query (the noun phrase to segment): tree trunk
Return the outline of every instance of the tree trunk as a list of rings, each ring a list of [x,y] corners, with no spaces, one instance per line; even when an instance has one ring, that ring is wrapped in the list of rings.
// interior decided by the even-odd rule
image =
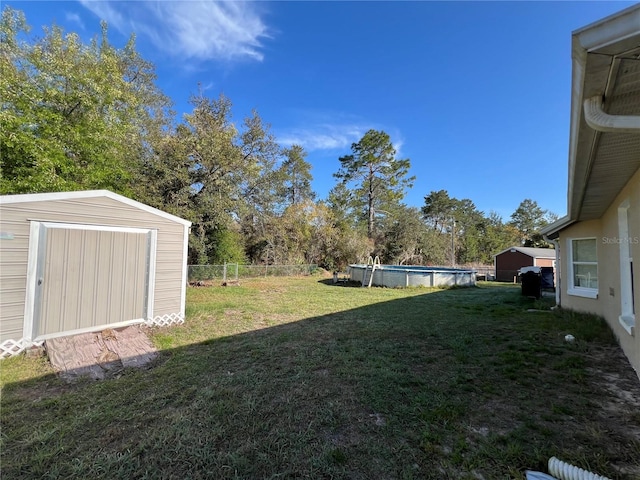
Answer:
[[[373,177],[373,171],[372,166],[370,166],[368,200],[368,238],[371,239],[374,237],[374,231],[375,211],[373,203],[374,203]]]

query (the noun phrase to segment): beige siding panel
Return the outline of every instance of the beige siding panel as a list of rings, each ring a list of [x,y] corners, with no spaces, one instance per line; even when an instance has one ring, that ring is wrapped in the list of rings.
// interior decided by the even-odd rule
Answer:
[[[22,327],[23,315],[23,306],[24,302],[18,302],[12,303],[8,302],[3,304],[3,321],[6,316],[19,316],[20,329]],[[4,322],[3,324],[3,330],[4,328]]]
[[[22,338],[23,327],[24,323],[24,301],[18,303],[5,303],[3,300],[2,309],[2,326],[0,338],[0,342],[10,339],[14,339],[16,340]],[[24,300],[24,291],[22,296]]]
[[[0,217],[0,225],[2,225],[3,232],[12,233],[15,238],[28,238],[29,234],[29,223],[23,211],[22,211],[14,205],[2,205],[2,214]]]
[[[108,197],[99,197],[88,199],[60,200],[41,202],[28,202],[17,204],[3,205],[3,217],[6,210],[16,210],[21,217],[31,220],[86,224],[119,226],[126,225],[144,228],[162,228],[170,232],[181,232],[184,226],[170,220],[122,203]]]
[[[25,260],[19,263],[12,261],[0,260],[0,268],[2,271],[2,275],[3,287],[5,278],[18,277],[26,279],[27,269],[27,260],[25,257]]]
[[[181,311],[180,307],[181,300],[180,295],[175,294],[182,288],[180,279],[176,281],[165,281],[156,283],[155,294],[154,316],[179,313]]]
[[[180,296],[171,295],[169,290],[161,292],[161,296],[164,292],[164,294],[160,299],[155,302],[154,316],[160,316],[172,314],[176,314],[180,312]]]
[[[28,251],[29,223],[19,214],[7,212],[3,209],[0,215],[0,232],[13,235],[13,239],[0,239],[0,342],[10,339],[18,339],[22,337],[24,321],[24,306]]]
[[[2,280],[2,295],[12,294],[17,292],[22,294],[24,297],[25,287],[25,279],[21,276],[11,275],[13,276],[3,275]]]
[[[3,260],[8,263],[20,263],[26,261],[28,257],[28,238],[24,242],[18,241],[14,240],[4,240],[2,244],[2,254]]]
[[[27,217],[31,220],[42,220],[72,223],[100,225],[110,225],[114,226],[125,225],[135,226],[141,228],[156,228],[161,227],[180,230],[183,226],[172,221],[106,197],[97,197],[86,199],[60,200],[44,202],[35,202],[27,204],[21,204],[27,212]],[[52,206],[51,211],[43,210],[43,203],[47,204],[47,208]],[[44,214],[47,218],[41,218]]]
[[[176,292],[180,292],[182,287],[182,266],[185,262],[183,248],[183,230],[168,233],[159,238],[157,253],[156,274],[155,295],[154,316],[161,316],[181,313],[181,296]]]

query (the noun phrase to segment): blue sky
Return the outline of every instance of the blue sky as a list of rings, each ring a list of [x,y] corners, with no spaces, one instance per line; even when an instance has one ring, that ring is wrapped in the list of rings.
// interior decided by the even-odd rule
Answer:
[[[100,19],[108,21],[110,42],[121,47],[134,32],[139,53],[156,65],[159,87],[172,99],[179,115],[189,111],[188,99],[201,85],[210,97],[223,93],[233,101],[234,120],[239,124],[255,108],[284,147],[297,142],[307,150],[317,194],[323,199],[335,183],[332,174],[339,169],[338,157],[351,153],[350,147],[370,128],[387,131],[398,150],[398,158],[411,158],[411,174],[417,177],[404,202],[420,208],[430,191],[446,189],[452,197],[471,199],[482,212],[496,211],[506,220],[524,198],[533,198],[544,208],[563,216],[566,212],[566,199],[571,67],[571,32],[631,5],[636,2],[404,2],[280,1],[272,2],[152,1],[82,1],[74,2],[42,1],[8,1],[3,4],[24,11],[34,34],[41,35],[43,26],[56,24],[89,40],[100,31]]]

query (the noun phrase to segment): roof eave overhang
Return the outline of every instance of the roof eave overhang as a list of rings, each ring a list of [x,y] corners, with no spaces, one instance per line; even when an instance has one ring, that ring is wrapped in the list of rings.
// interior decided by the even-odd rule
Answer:
[[[559,235],[560,231],[566,228],[575,222],[575,220],[572,220],[569,215],[562,217],[550,224],[541,229],[540,233],[542,234],[545,239],[550,240],[555,240]]]
[[[566,225],[582,219],[582,204],[595,157],[592,151],[584,151],[596,147],[599,134],[603,132],[623,132],[640,136],[640,116],[609,116],[603,109],[602,102],[611,86],[610,79],[599,75],[590,75],[591,63],[603,61],[603,56],[613,59],[617,52],[640,46],[640,5],[636,5],[574,32],[572,39],[572,89],[570,121],[568,193],[568,212]],[[590,129],[586,133],[580,129]],[[603,55],[589,55],[602,53]]]

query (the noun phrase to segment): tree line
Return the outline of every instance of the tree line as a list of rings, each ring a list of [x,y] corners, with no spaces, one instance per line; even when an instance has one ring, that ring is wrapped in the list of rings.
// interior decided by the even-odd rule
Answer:
[[[281,146],[256,110],[239,122],[233,121],[231,100],[223,95],[211,98],[201,90],[190,98],[191,111],[178,121],[169,99],[156,85],[155,67],[136,52],[134,35],[122,49],[109,44],[107,24],[102,22],[102,34],[86,44],[74,33],[67,33],[55,26],[45,29],[42,38],[33,38],[23,13],[7,7],[3,10],[0,28],[0,96],[3,106],[0,115],[0,193],[8,194],[99,189],[108,189],[191,221],[189,264],[219,264],[225,262],[284,264],[313,263],[332,270],[377,254],[386,263],[415,264],[447,264],[492,263],[492,255],[512,245],[545,246],[538,230],[556,217],[526,198],[506,222],[496,213],[479,211],[471,200],[452,198],[446,190],[428,192],[420,209],[402,203],[408,189],[413,188],[415,177],[409,176],[410,159],[400,159],[387,132],[370,130],[339,161],[340,168],[334,174],[336,182],[326,199],[318,199],[312,188],[312,168],[301,145]]]

